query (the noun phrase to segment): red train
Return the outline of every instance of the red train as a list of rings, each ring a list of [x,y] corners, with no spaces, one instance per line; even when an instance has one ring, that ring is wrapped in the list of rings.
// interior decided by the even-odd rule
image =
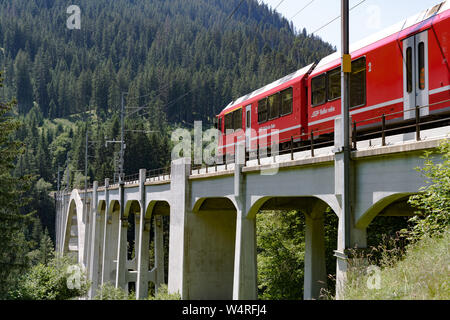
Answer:
[[[450,1],[445,1],[351,46],[352,68],[350,79],[350,116],[358,128],[358,132],[371,130],[381,126],[381,115],[386,114],[385,123],[393,127],[416,117],[416,106],[419,106],[421,120],[450,114]],[[334,120],[341,115],[341,54],[337,52],[324,58],[317,64],[307,66],[289,75],[240,98],[232,102],[218,115],[216,124],[223,134],[219,143],[218,155],[234,154],[234,145],[245,139],[247,151],[276,144],[283,148],[291,144],[291,138],[297,145],[309,140],[312,132],[315,140],[332,136],[334,129]],[[279,134],[276,141],[272,130],[278,130]]]

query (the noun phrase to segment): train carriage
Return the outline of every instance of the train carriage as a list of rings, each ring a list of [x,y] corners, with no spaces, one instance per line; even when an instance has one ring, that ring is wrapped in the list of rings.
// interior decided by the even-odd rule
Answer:
[[[292,136],[298,136],[307,129],[307,95],[306,79],[313,67],[313,63],[295,72],[234,101],[221,112],[217,117],[218,128],[223,134],[219,144],[218,155],[233,154],[235,144],[245,140],[247,150],[255,150],[261,148],[269,147],[273,144],[288,139]]]
[[[415,121],[417,115],[423,120],[450,115],[450,73],[449,60],[450,24],[450,1],[446,1],[420,13],[351,46],[352,69],[350,76],[350,116],[358,132],[379,130],[382,120],[386,126],[395,127]],[[245,141],[246,147],[248,151],[276,144],[282,149],[293,142],[299,143],[306,142],[310,139],[330,139],[334,131],[334,120],[341,116],[341,54],[337,52],[324,58],[316,65],[310,65],[232,102],[217,116],[218,128],[223,134],[219,142],[218,155],[233,154],[237,142]]]
[[[415,119],[416,107],[418,105],[421,117],[449,111],[450,102],[437,104],[450,99],[450,93],[448,52],[450,37],[450,2],[445,2],[438,5],[389,28],[350,47],[352,62],[352,71],[350,77],[350,115],[361,131],[379,127],[382,115],[386,115],[386,124],[397,125],[405,120]],[[321,136],[334,131],[334,119],[341,116],[341,80],[340,76],[341,62],[340,54],[336,53],[321,60],[308,79],[309,96],[308,107],[308,128]]]

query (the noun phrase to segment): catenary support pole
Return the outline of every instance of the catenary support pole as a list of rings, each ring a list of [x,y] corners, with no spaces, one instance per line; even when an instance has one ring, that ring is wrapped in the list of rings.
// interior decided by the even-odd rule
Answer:
[[[339,219],[338,234],[338,247],[335,253],[337,259],[336,274],[336,299],[342,299],[342,290],[345,282],[347,266],[347,260],[346,249],[351,248],[351,189],[350,185],[351,181],[350,136],[349,94],[349,82],[351,71],[351,57],[349,53],[349,0],[341,0],[341,40],[342,52],[341,75],[341,119],[338,118],[336,132],[336,141],[335,145],[337,148],[335,156],[335,168],[336,194],[341,197],[341,211]]]

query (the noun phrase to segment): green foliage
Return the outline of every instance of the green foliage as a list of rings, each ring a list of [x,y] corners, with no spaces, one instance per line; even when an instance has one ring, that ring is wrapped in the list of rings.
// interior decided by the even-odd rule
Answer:
[[[97,294],[94,298],[96,300],[128,300],[128,293],[124,290],[120,288],[115,288],[114,284],[106,283],[100,287]]]
[[[257,215],[257,234],[258,254],[257,258],[258,266],[258,286],[260,293],[259,295],[260,299],[298,299],[303,287],[304,265],[304,235],[305,223],[303,215],[295,211],[268,211]]]
[[[415,240],[423,238],[425,236],[433,236],[443,232],[450,224],[450,139],[443,140],[436,152],[428,151],[424,155],[425,162],[423,168],[416,169],[421,172],[427,179],[427,185],[421,188],[419,194],[410,196],[409,203],[418,209],[417,214],[409,220],[414,224],[411,230],[407,233],[409,238]],[[432,155],[442,155],[442,161],[436,162]]]
[[[164,1],[130,0],[80,0],[76,3],[82,8],[82,29],[70,32],[65,27],[67,4],[63,2],[31,1],[0,1],[0,47],[4,48],[5,67],[13,77],[6,82],[6,93],[19,99],[20,112],[25,115],[36,101],[44,117],[59,118],[86,111],[86,106],[92,106],[100,117],[107,117],[120,106],[120,92],[128,92],[131,106],[148,105],[147,117],[152,127],[158,130],[167,121],[171,123],[191,123],[195,120],[211,121],[213,115],[234,99],[315,61],[332,52],[334,48],[317,37],[295,31],[288,21],[255,0],[246,0],[226,25],[225,20],[241,0],[216,1],[204,0],[187,1],[181,0]],[[149,95],[145,98],[136,99],[141,95]]]
[[[39,264],[35,266],[22,277],[17,289],[11,292],[11,299],[28,300],[65,300],[77,298],[86,294],[89,288],[89,285],[86,279],[86,274],[83,272],[71,271],[70,267],[74,267],[73,260],[68,257],[56,257],[50,261],[47,265]]]
[[[448,247],[450,240],[450,140],[443,140],[437,151],[427,151],[424,156],[424,164],[423,168],[417,168],[427,179],[427,185],[421,188],[419,193],[410,197],[408,201],[411,205],[417,208],[416,215],[408,219],[409,227],[402,229],[400,233],[401,237],[391,238],[385,237],[381,245],[372,248],[370,253],[358,253],[350,261],[344,295],[346,299],[441,299],[448,300],[450,296],[450,282],[448,274],[448,262],[450,258]],[[367,283],[375,276],[367,274],[368,266],[377,265],[381,267],[380,271],[377,275],[381,281],[379,288],[369,289]],[[441,156],[439,162],[432,156]]]
[[[89,122],[89,139],[98,143],[89,145],[89,183],[113,177],[117,169],[118,144],[104,145],[105,140],[120,140],[119,120],[120,92],[126,92],[127,108],[146,107],[125,120],[126,129],[154,131],[148,134],[126,131],[125,174],[136,174],[140,168],[155,169],[167,166],[170,160],[170,132],[174,127],[200,119],[211,125],[213,116],[232,100],[257,88],[317,60],[333,51],[332,47],[316,37],[294,31],[289,22],[253,0],[246,0],[224,28],[224,21],[241,0],[220,1],[198,0],[193,1],[135,0],[99,1],[81,0],[78,4],[82,9],[82,29],[72,32],[65,28],[67,5],[59,1],[0,1],[0,47],[5,49],[0,55],[8,76],[1,91],[7,98],[18,97],[18,110],[7,111],[17,116],[13,120],[12,140],[23,143],[19,153],[13,152],[12,162],[15,166],[11,178],[33,175],[39,182],[22,195],[33,200],[21,209],[21,213],[34,211],[54,241],[54,202],[47,191],[56,191],[58,166],[63,170],[60,179],[62,189],[84,188],[85,124]],[[13,123],[19,120],[24,124],[20,127]],[[26,242],[31,239],[26,232]]]
[[[121,288],[116,288],[112,283],[107,283],[99,287],[97,295],[94,298],[94,300],[135,300],[135,294],[133,293],[129,293],[127,292]]]
[[[162,284],[157,291],[156,295],[154,296],[149,295],[148,300],[181,300],[181,297],[179,293],[171,294],[168,292],[168,288],[166,284]]]
[[[76,172],[74,178],[73,187],[79,189],[84,189],[85,185],[85,178],[84,173],[78,172]],[[89,177],[87,177],[89,183]]]
[[[258,254],[257,258],[258,270],[258,295],[260,299],[285,300],[296,300],[303,299],[304,272],[305,234],[305,218],[303,214],[297,211],[263,211],[256,216],[257,238]],[[336,247],[337,231],[337,217],[328,207],[324,220],[326,255],[326,266],[327,274],[331,275],[335,273],[335,264],[334,251]],[[327,284],[329,291],[334,291],[334,282],[330,278]]]
[[[399,299],[414,300],[446,300],[450,299],[450,280],[448,270],[448,261],[450,261],[450,253],[447,246],[450,242],[450,230],[448,228],[441,233],[441,237],[432,237],[425,235],[418,241],[408,247],[403,259],[397,259],[398,255],[394,255],[394,260],[390,253],[386,253],[388,256],[378,274],[368,274],[368,266],[372,263],[365,257],[360,255],[352,260],[347,275],[347,281],[344,292],[344,298],[350,300],[354,299],[359,300],[395,300]],[[379,276],[380,282],[379,288],[375,288],[369,289],[368,282],[370,283],[375,276]]]
[[[136,296],[134,292],[129,293],[121,288],[116,288],[112,283],[107,283],[99,287],[97,295],[94,298],[94,300],[136,300]],[[179,293],[173,294],[168,294],[168,288],[166,284],[162,284],[158,290],[157,294],[153,296],[154,295],[149,295],[148,300],[181,300],[181,297]]]
[[[27,255],[32,265],[36,265],[40,264],[44,265],[48,265],[52,260],[55,256],[54,246],[52,241],[48,233],[47,229],[45,229],[44,233],[40,234],[39,247],[29,252]]]
[[[0,180],[2,184],[0,191],[0,298],[5,298],[7,291],[17,283],[17,279],[20,274],[24,272],[28,264],[26,256],[28,248],[26,240],[23,233],[30,215],[25,215],[21,213],[21,207],[29,201],[24,197],[24,192],[29,188],[30,182],[30,177],[25,176],[17,178],[12,175],[15,160],[24,150],[23,144],[16,139],[12,138],[14,133],[20,128],[20,122],[12,116],[15,105],[14,101],[6,103],[0,101]],[[4,83],[0,72],[0,86]]]
[[[14,69],[16,85],[16,96],[18,100],[19,110],[22,113],[26,113],[32,108],[33,104],[33,91],[30,73],[30,64],[29,57],[27,53],[21,50],[19,50],[15,60]]]

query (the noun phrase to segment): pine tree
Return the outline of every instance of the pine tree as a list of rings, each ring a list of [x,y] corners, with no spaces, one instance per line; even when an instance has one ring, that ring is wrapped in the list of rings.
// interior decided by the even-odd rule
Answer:
[[[43,114],[47,117],[49,113],[49,107],[50,103],[47,88],[47,86],[50,80],[50,65],[47,54],[43,53],[42,47],[36,56],[34,64],[35,73],[34,71],[35,83],[35,94],[37,102],[41,109]]]
[[[39,262],[45,265],[47,265],[51,260],[54,256],[54,248],[53,243],[50,237],[47,229],[45,229],[43,235],[42,233],[41,240],[39,246]]]
[[[15,70],[16,92],[16,97],[18,101],[19,108],[19,112],[23,114],[27,113],[32,107],[33,99],[33,89],[31,81],[29,66],[29,59],[27,53],[19,51],[15,60],[15,65],[14,63]]]
[[[16,103],[6,103],[0,102],[0,181],[2,181],[2,188],[0,188],[0,277],[0,298],[5,298],[9,288],[15,284],[19,274],[25,270],[27,266],[27,262],[25,258],[26,244],[23,232],[26,225],[26,218],[29,217],[21,214],[20,209],[24,202],[22,198],[23,191],[29,184],[28,178],[15,178],[11,173],[14,168],[13,163],[24,150],[22,143],[11,139],[11,135],[17,130],[20,125],[18,121],[10,117],[9,115]],[[1,73],[0,75],[0,85],[2,84]]]

